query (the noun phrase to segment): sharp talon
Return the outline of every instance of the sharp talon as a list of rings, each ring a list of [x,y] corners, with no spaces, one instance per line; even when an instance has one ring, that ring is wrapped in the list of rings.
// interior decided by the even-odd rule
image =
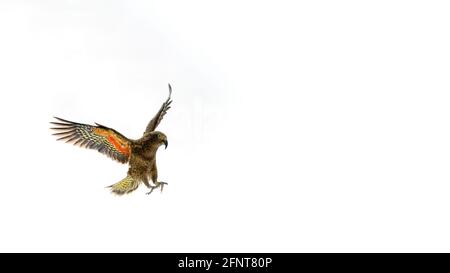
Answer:
[[[164,185],[165,185],[169,184],[165,182],[160,182],[160,184],[159,184],[161,187],[161,194],[163,191]]]
[[[162,193],[164,185],[165,185],[169,184],[165,182],[159,182],[155,185],[157,186],[151,186],[151,190],[150,191],[146,193],[148,195],[152,193],[154,189],[159,188],[157,187],[161,187],[161,193]]]
[[[150,191],[146,193],[147,195],[151,194],[156,187],[152,187]]]

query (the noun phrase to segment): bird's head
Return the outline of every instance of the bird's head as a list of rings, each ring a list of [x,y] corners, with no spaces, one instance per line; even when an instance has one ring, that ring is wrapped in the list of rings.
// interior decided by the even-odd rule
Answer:
[[[158,147],[164,144],[165,145],[165,149],[167,149],[168,144],[167,137],[164,133],[157,131],[155,131],[151,133],[152,137],[152,141],[158,145]]]

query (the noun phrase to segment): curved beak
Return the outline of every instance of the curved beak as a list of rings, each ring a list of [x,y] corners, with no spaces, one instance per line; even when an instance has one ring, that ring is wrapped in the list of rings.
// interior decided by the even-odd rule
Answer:
[[[168,143],[167,139],[166,141],[165,139],[163,142],[165,146],[165,149],[167,149]]]

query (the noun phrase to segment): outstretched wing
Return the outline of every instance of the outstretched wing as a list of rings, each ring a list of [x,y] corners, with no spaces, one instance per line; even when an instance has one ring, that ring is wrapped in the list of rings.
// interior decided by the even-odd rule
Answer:
[[[149,122],[145,131],[144,134],[154,131],[159,124],[163,118],[164,116],[171,107],[170,105],[172,101],[171,98],[172,89],[170,84],[168,84],[169,90],[169,96],[165,102],[162,105],[160,109],[150,122]]]
[[[122,163],[128,162],[131,152],[131,141],[115,130],[96,123],[96,126],[78,123],[55,117],[59,122],[50,122],[55,126],[51,129],[58,131],[52,135],[59,136],[58,140],[64,140],[69,143],[90,149],[94,149],[108,156],[109,157]]]

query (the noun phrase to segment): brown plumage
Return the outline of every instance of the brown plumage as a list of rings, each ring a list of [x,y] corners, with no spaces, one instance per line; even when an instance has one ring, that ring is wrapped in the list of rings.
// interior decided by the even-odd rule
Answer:
[[[166,149],[168,144],[167,138],[165,134],[155,130],[167,112],[171,107],[171,94],[172,90],[169,83],[169,96],[152,120],[149,122],[143,135],[140,139],[134,140],[127,138],[115,130],[99,124],[93,125],[83,124],[70,121],[56,117],[57,122],[50,122],[55,126],[51,128],[57,132],[52,135],[59,136],[58,140],[64,140],[68,143],[72,143],[78,146],[96,150],[121,163],[129,163],[129,168],[127,176],[120,181],[110,186],[112,192],[119,195],[131,192],[138,188],[141,182],[151,189],[147,194],[149,194],[156,188],[161,187],[161,193],[166,182],[157,181],[158,175],[156,163],[156,153],[159,147],[164,144]],[[150,179],[154,185],[149,184]]]

